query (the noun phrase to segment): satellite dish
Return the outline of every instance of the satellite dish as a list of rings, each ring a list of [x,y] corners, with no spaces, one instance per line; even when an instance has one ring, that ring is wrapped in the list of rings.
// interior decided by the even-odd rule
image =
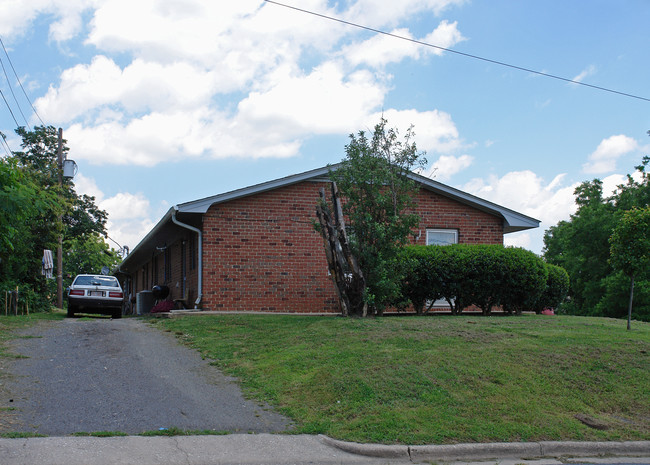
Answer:
[[[110,268],[107,266],[103,266],[101,270],[101,274],[104,275],[108,275],[110,272]]]

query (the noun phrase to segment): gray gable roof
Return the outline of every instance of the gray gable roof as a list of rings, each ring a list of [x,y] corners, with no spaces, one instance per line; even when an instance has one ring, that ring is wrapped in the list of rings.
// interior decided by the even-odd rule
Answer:
[[[213,205],[218,204],[287,186],[305,181],[329,181],[329,170],[336,170],[341,164],[335,164],[250,186],[224,193],[180,204],[173,206],[124,260],[121,267],[124,271],[132,272],[134,267],[140,262],[151,256],[153,249],[168,240],[172,241],[174,234],[178,234],[181,228],[173,224],[172,219],[174,211],[183,222],[200,226],[200,217]],[[503,219],[504,233],[510,233],[539,227],[540,221],[507,208],[446,185],[427,177],[414,173],[410,173],[409,177],[419,183],[421,188],[428,190]]]
[[[414,173],[410,173],[409,177],[419,183],[422,188],[428,190],[491,214],[502,217],[504,221],[504,232],[509,233],[538,227],[540,221],[499,205],[480,198],[446,185],[427,177]],[[308,180],[313,181],[328,181],[329,170],[337,170],[340,164],[335,164],[259,184],[201,199],[177,205],[179,213],[205,213],[213,205],[256,194]]]

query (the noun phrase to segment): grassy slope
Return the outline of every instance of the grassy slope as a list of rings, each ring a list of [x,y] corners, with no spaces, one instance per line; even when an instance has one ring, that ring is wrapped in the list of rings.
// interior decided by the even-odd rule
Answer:
[[[625,321],[598,318],[525,316],[521,317],[412,317],[369,319],[354,319],[293,316],[225,315],[154,321],[201,351],[218,366],[239,378],[249,395],[269,402],[298,423],[298,432],[321,433],[346,440],[414,444],[477,441],[578,440],[650,439],[650,323],[635,323],[632,332],[625,331]],[[610,426],[604,431],[589,428],[573,417],[582,413]]]

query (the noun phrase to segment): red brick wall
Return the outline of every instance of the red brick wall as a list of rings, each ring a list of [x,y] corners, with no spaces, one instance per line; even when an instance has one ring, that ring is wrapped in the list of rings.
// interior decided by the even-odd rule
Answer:
[[[339,312],[338,305],[333,285],[327,271],[322,239],[312,226],[320,183],[305,182],[213,206],[204,216],[203,223],[204,259],[203,308],[207,310],[293,312]],[[460,243],[503,243],[503,219],[496,217],[429,191],[421,190],[417,199],[421,235],[416,243],[425,244],[426,228],[458,229]]]
[[[321,238],[310,223],[315,217],[315,207],[318,197],[318,189],[322,184],[305,182],[210,207],[204,216],[203,227],[204,255],[203,308],[210,310],[288,312],[339,312],[338,305],[331,280],[329,276]]]
[[[458,233],[458,243],[503,244],[503,219],[487,213],[440,195],[421,189],[418,194],[416,211],[420,217],[419,231],[421,236],[414,242],[424,245],[426,240],[426,229],[456,229]]]

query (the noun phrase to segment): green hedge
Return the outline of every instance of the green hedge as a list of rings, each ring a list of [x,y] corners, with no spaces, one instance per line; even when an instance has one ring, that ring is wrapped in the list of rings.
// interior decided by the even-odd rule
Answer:
[[[546,286],[544,292],[533,309],[539,314],[543,309],[548,308],[557,309],[564,301],[568,294],[570,283],[570,279],[568,273],[564,268],[544,262],[548,272],[548,276]]]
[[[486,314],[490,314],[494,307],[500,307],[508,313],[520,313],[525,310],[534,310],[538,312],[547,307],[555,307],[565,298],[568,287],[568,275],[562,268],[547,264],[539,257],[528,250],[497,245],[455,244],[447,247],[424,246],[409,246],[404,248],[402,258],[408,272],[402,287],[403,296],[410,301],[417,313],[423,313],[427,303],[438,299],[446,299],[455,315],[474,304]]]

